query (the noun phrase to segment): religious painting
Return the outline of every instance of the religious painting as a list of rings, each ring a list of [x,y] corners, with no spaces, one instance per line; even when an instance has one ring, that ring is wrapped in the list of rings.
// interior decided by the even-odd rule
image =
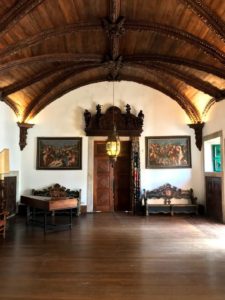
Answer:
[[[40,170],[80,170],[82,167],[82,138],[76,137],[63,138],[61,137],[37,137],[37,169]]]
[[[146,137],[146,168],[152,169],[173,168],[191,168],[191,153],[190,140],[190,136],[161,136],[159,137]]]

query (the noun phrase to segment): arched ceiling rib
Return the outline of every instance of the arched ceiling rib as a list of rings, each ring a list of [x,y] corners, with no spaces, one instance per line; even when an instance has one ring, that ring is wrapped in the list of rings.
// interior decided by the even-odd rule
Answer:
[[[34,116],[48,104],[72,89],[91,83],[107,80],[129,80],[144,84],[161,91],[176,101],[186,112],[192,122],[200,122],[214,103],[225,98],[225,89],[224,85],[225,73],[225,16],[221,15],[225,8],[225,2],[217,0],[212,9],[208,1],[198,0],[160,0],[143,1],[141,6],[138,0],[98,0],[94,1],[80,0],[22,0],[18,1],[9,0],[6,7],[0,7],[0,77],[1,85],[0,92],[1,100],[5,102],[25,121]],[[207,95],[204,104],[201,108],[198,99],[203,94]]]

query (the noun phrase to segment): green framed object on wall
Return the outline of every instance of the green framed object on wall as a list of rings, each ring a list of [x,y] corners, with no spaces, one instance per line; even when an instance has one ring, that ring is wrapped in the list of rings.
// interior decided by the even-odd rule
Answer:
[[[221,145],[219,144],[215,144],[213,145],[212,146],[212,155],[213,167],[213,171],[216,172],[221,172]]]

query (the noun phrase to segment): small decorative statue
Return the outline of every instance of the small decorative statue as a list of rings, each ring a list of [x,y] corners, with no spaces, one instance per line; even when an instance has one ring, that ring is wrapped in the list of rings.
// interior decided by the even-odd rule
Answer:
[[[86,126],[86,128],[89,126],[91,118],[91,113],[86,109],[84,113],[84,117]]]

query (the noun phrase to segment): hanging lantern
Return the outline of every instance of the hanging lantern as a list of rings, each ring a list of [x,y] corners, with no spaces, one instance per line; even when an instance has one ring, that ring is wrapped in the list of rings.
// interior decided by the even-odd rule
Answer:
[[[106,149],[107,155],[108,155],[111,162],[114,163],[117,159],[118,154],[119,156],[120,150],[120,142],[119,137],[117,133],[115,123],[114,126],[112,134],[110,135],[109,136],[106,142]]]
[[[109,157],[110,161],[111,161],[112,165],[113,166],[117,159],[118,154],[119,156],[120,150],[120,143],[119,136],[117,132],[116,127],[114,113],[114,80],[113,82],[113,129],[112,133],[108,136],[108,138],[106,142],[106,152]]]

